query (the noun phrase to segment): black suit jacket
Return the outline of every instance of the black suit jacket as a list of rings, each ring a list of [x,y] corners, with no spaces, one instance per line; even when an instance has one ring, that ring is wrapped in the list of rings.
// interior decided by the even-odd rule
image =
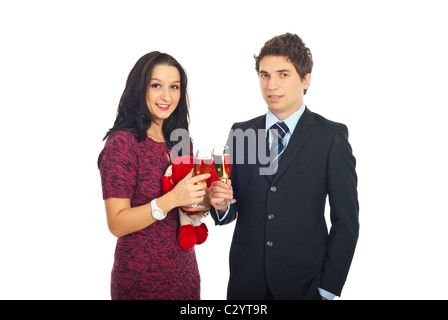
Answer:
[[[233,130],[240,129],[247,134],[243,148],[231,132],[228,142],[231,146],[233,163],[231,177],[236,203],[232,205],[226,218],[221,223],[213,213],[216,225],[228,224],[237,218],[230,253],[230,277],[228,287],[228,299],[264,299],[268,286],[275,299],[319,299],[317,287],[322,288],[337,295],[341,294],[351,263],[358,237],[359,225],[358,221],[357,176],[355,170],[355,160],[348,139],[348,131],[345,125],[330,121],[306,109],[293,132],[276,175],[260,175],[261,164],[258,156],[254,164],[253,153],[267,143],[264,135],[250,134],[253,130],[265,130],[265,115],[232,126]],[[330,204],[331,229],[329,233],[324,215],[327,196]],[[240,156],[244,152],[244,162]]]

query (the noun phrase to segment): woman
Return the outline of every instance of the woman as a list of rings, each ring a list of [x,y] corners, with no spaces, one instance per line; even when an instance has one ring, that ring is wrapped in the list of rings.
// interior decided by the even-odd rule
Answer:
[[[161,180],[170,162],[169,154],[172,143],[168,140],[173,129],[188,129],[189,111],[187,92],[187,77],[180,64],[170,55],[158,52],[151,52],[140,58],[130,73],[118,109],[117,117],[113,126],[106,135],[107,140],[98,160],[100,170],[108,224],[111,233],[118,237],[111,281],[111,299],[200,299],[200,278],[194,249],[184,250],[179,247],[177,240],[177,232],[179,228],[179,219],[176,207],[201,203],[206,193],[206,184],[194,184],[208,178],[209,174],[193,177],[192,172],[168,193],[163,196]]]

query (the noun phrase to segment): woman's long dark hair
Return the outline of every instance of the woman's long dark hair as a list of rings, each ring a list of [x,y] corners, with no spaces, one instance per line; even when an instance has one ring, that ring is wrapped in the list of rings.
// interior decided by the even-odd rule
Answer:
[[[119,103],[116,120],[113,126],[106,134],[103,140],[107,139],[111,133],[120,130],[130,131],[136,133],[138,142],[144,141],[147,136],[147,131],[154,121],[149,111],[146,100],[148,90],[151,77],[151,73],[154,67],[161,64],[176,67],[180,73],[181,83],[180,87],[181,93],[180,99],[177,107],[170,116],[170,117],[164,120],[162,128],[163,134],[168,147],[172,147],[173,143],[170,139],[171,132],[175,129],[184,129],[188,131],[189,121],[189,103],[187,91],[187,77],[185,72],[181,65],[169,54],[154,51],[145,55],[139,59],[131,71],[126,82],[126,86]]]

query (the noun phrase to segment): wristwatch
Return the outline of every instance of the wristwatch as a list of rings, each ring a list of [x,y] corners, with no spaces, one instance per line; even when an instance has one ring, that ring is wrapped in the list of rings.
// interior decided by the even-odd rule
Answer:
[[[159,220],[163,220],[166,216],[166,214],[164,214],[163,210],[158,207],[156,203],[157,197],[155,200],[154,198],[151,202],[152,215],[154,219]]]

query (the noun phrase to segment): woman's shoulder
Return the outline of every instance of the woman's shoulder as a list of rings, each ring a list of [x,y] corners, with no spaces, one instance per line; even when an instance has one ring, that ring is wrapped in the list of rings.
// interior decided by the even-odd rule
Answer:
[[[112,138],[125,139],[131,141],[137,140],[137,136],[135,132],[133,132],[125,130],[119,130],[112,132],[109,137],[109,139]]]
[[[125,144],[129,146],[135,145],[137,142],[137,137],[135,133],[128,131],[123,130],[119,130],[111,133],[107,140],[106,144],[112,144],[110,143],[117,144]]]
[[[115,150],[115,152],[126,154],[134,154],[138,153],[138,143],[136,134],[132,132],[123,130],[119,130],[111,133],[108,138],[103,149],[108,150]]]
[[[102,162],[105,158],[109,159],[128,158],[133,157],[136,153],[136,145],[137,141],[136,136],[131,132],[122,130],[118,130],[111,133],[107,139],[103,149],[100,153],[98,160],[98,167],[100,167]]]

